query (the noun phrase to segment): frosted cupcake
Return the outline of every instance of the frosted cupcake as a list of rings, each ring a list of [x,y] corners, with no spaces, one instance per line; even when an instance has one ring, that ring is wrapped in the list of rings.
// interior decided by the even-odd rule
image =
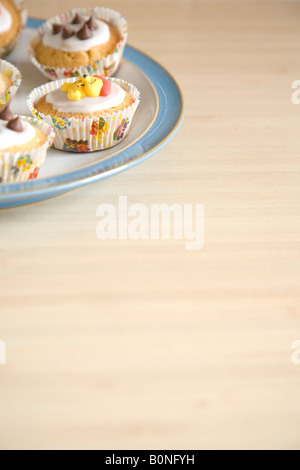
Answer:
[[[18,69],[7,61],[0,59],[0,111],[6,106],[7,106],[19,88],[22,78],[20,73]]]
[[[43,122],[39,122],[37,119],[21,116],[14,116],[7,106],[0,113],[0,183],[8,183],[24,181],[30,179],[36,178],[40,168],[45,158],[48,147],[52,145],[54,134],[52,128]]]
[[[9,54],[16,44],[19,38],[20,33],[26,22],[27,17],[27,13],[23,5],[23,1],[17,0],[14,1],[10,0],[1,0],[0,3],[0,57],[4,57]]]
[[[127,22],[119,13],[107,8],[97,7],[95,8],[86,8],[74,9],[45,22],[32,37],[28,52],[30,58],[33,63],[44,75],[53,80],[58,78],[73,77],[84,75],[99,74],[103,76],[111,76],[118,69],[127,38]]]
[[[98,76],[83,76],[78,79],[74,78],[50,82],[33,90],[27,99],[27,103],[33,115],[44,120],[55,129],[55,134],[54,146],[58,149],[76,152],[90,152],[109,148],[121,142],[127,135],[135,112],[140,100],[140,94],[135,86],[120,79],[112,78],[107,79]]]

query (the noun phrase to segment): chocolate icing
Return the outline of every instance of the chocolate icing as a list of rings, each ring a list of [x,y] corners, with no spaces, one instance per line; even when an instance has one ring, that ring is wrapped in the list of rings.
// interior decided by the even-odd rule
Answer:
[[[91,38],[93,35],[92,31],[90,29],[87,24],[84,24],[82,28],[77,32],[77,38],[81,40],[85,40]]]
[[[5,121],[9,121],[13,119],[13,115],[9,107],[10,106],[6,106],[0,113],[0,119]]]
[[[7,128],[12,130],[16,132],[23,132],[23,129],[20,116],[17,117],[9,121],[6,126]]]
[[[68,26],[64,26],[63,29],[62,35],[63,39],[67,39],[73,36],[74,35],[74,31],[70,28]]]

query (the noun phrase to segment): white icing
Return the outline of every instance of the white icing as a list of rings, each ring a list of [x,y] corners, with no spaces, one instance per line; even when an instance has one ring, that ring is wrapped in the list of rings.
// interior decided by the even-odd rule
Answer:
[[[66,92],[64,92],[59,88],[47,94],[46,99],[48,103],[52,104],[53,108],[60,112],[77,113],[91,113],[112,107],[117,106],[122,103],[125,97],[125,91],[119,86],[111,82],[111,92],[109,96],[87,97],[81,98],[80,100],[74,101],[69,100]]]
[[[16,132],[6,127],[8,121],[0,120],[0,150],[13,146],[17,145],[21,145],[26,143],[33,139],[35,135],[35,130],[28,122],[21,120],[22,124],[23,130],[22,132]]]
[[[6,8],[4,7],[2,3],[0,3],[0,34],[4,33],[10,29],[12,25],[12,18],[10,14]]]
[[[43,37],[42,41],[45,46],[50,47],[64,51],[68,52],[83,51],[87,51],[93,47],[107,42],[110,38],[110,30],[108,25],[104,22],[95,18],[94,20],[97,25],[97,30],[92,30],[92,37],[88,39],[81,40],[77,38],[76,33],[83,27],[84,23],[77,24],[65,23],[63,25],[68,27],[75,31],[74,35],[67,39],[63,39],[62,32],[54,35],[52,32],[52,24],[47,24],[47,29]],[[83,16],[84,20],[86,21],[90,18]]]

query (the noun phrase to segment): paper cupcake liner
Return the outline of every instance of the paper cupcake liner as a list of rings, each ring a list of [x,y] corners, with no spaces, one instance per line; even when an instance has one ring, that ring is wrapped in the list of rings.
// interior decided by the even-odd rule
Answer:
[[[65,13],[58,15],[44,23],[35,33],[30,40],[28,51],[28,55],[31,61],[48,79],[53,80],[72,77],[78,77],[84,75],[91,75],[98,74],[104,76],[111,76],[115,73],[119,66],[126,42],[127,38],[128,24],[121,14],[108,8],[100,7],[92,8],[75,8]],[[85,66],[70,68],[48,67],[39,63],[35,55],[35,50],[43,35],[46,30],[52,29],[52,24],[56,23],[60,24],[65,23],[72,19],[76,13],[85,16],[89,16],[93,15],[99,18],[107,21],[117,27],[122,37],[116,46],[115,51],[104,58],[91,63]]]
[[[5,184],[10,183],[21,182],[36,178],[41,166],[45,159],[48,148],[52,145],[54,137],[53,129],[47,123],[39,121],[36,118],[21,116],[23,120],[25,120],[34,126],[37,126],[42,132],[46,134],[47,138],[46,142],[40,147],[31,151],[14,153],[8,152],[0,152],[0,183]]]
[[[135,100],[133,104],[120,111],[114,113],[101,116],[87,117],[83,119],[79,119],[74,117],[53,118],[38,111],[34,108],[34,104],[44,95],[60,87],[63,83],[76,81],[76,77],[71,79],[59,80],[51,82],[34,89],[27,98],[27,104],[32,114],[38,118],[44,120],[55,129],[54,148],[74,152],[91,152],[106,149],[114,146],[121,142],[126,136],[129,130],[133,116],[136,110],[140,100],[140,93],[134,85],[117,78],[108,78],[111,82],[115,83],[128,92]]]
[[[20,14],[21,18],[21,27],[18,33],[12,42],[5,46],[1,47],[0,48],[0,58],[3,58],[7,56],[13,49],[16,45],[20,37],[22,31],[26,24],[27,18],[27,11],[24,5],[24,1],[22,0],[13,0],[13,2],[17,8]]]
[[[13,83],[9,88],[0,95],[0,111],[9,104],[13,97],[16,93],[22,81],[22,77],[20,71],[14,66],[8,62],[0,58],[0,73],[4,73],[10,78]]]

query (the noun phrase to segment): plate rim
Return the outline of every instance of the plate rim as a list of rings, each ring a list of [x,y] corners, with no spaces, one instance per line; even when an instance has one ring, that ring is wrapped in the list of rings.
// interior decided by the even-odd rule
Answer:
[[[86,184],[92,183],[110,176],[125,170],[145,160],[162,148],[175,134],[179,128],[183,120],[184,114],[184,101],[182,92],[176,80],[167,69],[146,53],[130,45],[126,45],[125,51],[125,55],[135,55],[140,56],[158,67],[171,81],[175,87],[179,98],[179,110],[172,126],[164,136],[147,150],[142,152],[126,161],[115,166],[97,172],[97,168],[112,158],[120,157],[125,150],[128,150],[136,145],[140,145],[154,126],[158,124],[159,116],[159,112],[157,112],[155,118],[147,130],[133,142],[119,152],[117,152],[105,159],[57,175],[50,176],[35,180],[18,183],[0,184],[0,204],[14,200],[19,199],[20,204],[26,204],[28,197],[37,200],[36,198],[42,196],[43,198],[50,197],[48,193],[54,193],[53,195],[71,190]],[[150,83],[159,97],[158,87],[138,63],[134,62],[125,56],[125,59],[142,72]],[[37,18],[29,18],[26,27],[36,29],[45,21]],[[50,183],[49,180],[53,180],[62,179],[63,176],[68,180]],[[74,178],[71,175],[78,172],[83,174]],[[157,106],[161,107],[160,99]]]

